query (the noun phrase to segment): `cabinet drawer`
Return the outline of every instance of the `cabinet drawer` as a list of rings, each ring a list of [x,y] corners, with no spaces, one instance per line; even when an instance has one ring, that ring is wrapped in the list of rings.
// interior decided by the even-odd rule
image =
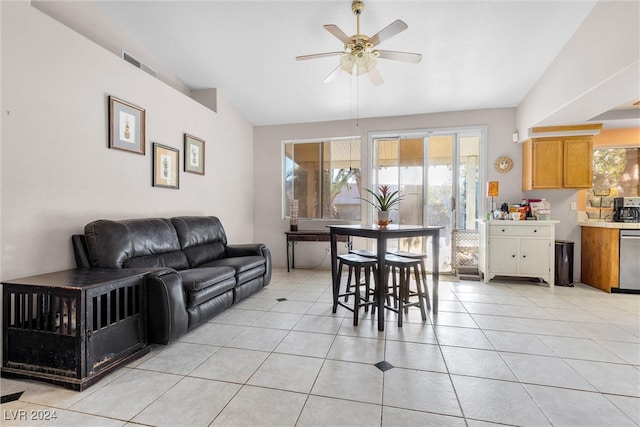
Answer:
[[[506,224],[504,225],[491,225],[489,228],[489,235],[494,237],[505,236],[534,237],[542,236],[546,237],[550,236],[550,227],[545,225],[545,226],[528,225],[520,226]]]

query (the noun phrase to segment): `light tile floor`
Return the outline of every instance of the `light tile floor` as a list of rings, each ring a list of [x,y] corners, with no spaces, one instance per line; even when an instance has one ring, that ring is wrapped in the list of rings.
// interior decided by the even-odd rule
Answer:
[[[50,425],[79,426],[205,426],[264,425],[293,426],[487,426],[491,425],[572,426],[640,426],[640,295],[607,294],[584,285],[551,289],[529,281],[485,283],[470,281],[440,281],[440,313],[422,322],[418,309],[412,309],[402,328],[396,326],[394,313],[389,313],[385,332],[379,332],[370,313],[362,313],[359,327],[353,327],[350,313],[340,307],[337,314],[331,314],[330,271],[274,269],[271,285],[168,346],[154,345],[149,355],[115,372],[82,393],[38,382],[0,379],[2,396],[24,391],[19,400],[2,404],[2,426]],[[373,365],[384,360],[395,367],[383,372]],[[55,414],[56,419],[42,420],[35,419]]]

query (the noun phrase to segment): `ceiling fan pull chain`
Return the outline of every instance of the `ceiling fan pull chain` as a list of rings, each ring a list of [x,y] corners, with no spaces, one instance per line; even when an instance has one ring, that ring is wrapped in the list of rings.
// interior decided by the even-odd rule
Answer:
[[[358,77],[354,77],[356,78],[356,127],[359,127],[359,79]]]

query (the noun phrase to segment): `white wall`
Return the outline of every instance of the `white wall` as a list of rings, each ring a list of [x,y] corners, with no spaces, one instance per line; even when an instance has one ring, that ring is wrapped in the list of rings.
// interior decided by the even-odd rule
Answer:
[[[638,25],[640,18],[640,3],[636,1],[600,1],[588,16],[519,106],[517,110],[517,123],[521,142],[529,138],[529,129],[536,126],[561,125],[585,122],[606,111],[632,101],[637,101],[640,91],[640,32]],[[577,212],[570,210],[571,202],[577,202],[577,190],[553,190],[549,191],[527,191],[524,196],[531,198],[545,198],[551,202],[553,219],[561,221],[556,228],[556,239],[574,241],[574,278],[579,281],[581,272],[581,231],[577,223]]]
[[[518,128],[522,141],[528,139],[528,129],[535,126],[560,125],[585,122],[606,111],[631,101],[637,101],[640,94],[640,42],[640,1],[600,1],[594,8],[526,97],[518,107]]]
[[[290,224],[282,219],[281,205],[282,195],[282,150],[281,145],[283,140],[321,138],[346,136],[347,132],[360,135],[363,142],[368,141],[368,133],[375,132],[459,127],[468,126],[488,126],[487,160],[490,166],[488,170],[488,180],[498,180],[500,184],[500,201],[518,202],[522,199],[521,182],[521,146],[512,142],[512,133],[516,130],[515,109],[494,109],[380,118],[360,119],[357,129],[345,121],[254,127],[256,165],[254,178],[256,215],[255,220],[255,239],[266,244],[271,248],[274,266],[286,266],[286,246],[284,232],[288,230]],[[296,250],[296,266],[316,266],[323,258],[328,244],[309,244],[301,243]],[[500,174],[493,169],[493,162],[501,155],[508,155],[514,159],[514,169],[506,175]],[[322,229],[329,223],[321,221],[300,221],[300,229]],[[363,164],[367,164],[366,151],[366,144],[363,144]],[[324,259],[322,266],[329,267],[328,259]],[[366,176],[363,180],[363,186],[369,186]]]
[[[219,215],[231,243],[253,242],[253,128],[220,96],[217,114],[197,102],[138,69],[30,6],[28,2],[1,2],[2,36],[1,215],[1,280],[75,267],[70,240],[71,234],[81,232],[86,223],[99,218],[167,217],[177,215]],[[146,156],[108,149],[108,95],[113,95],[146,109]],[[151,186],[152,141],[180,149],[180,190],[171,190]],[[185,131],[206,140],[206,176],[182,173],[183,135]]]

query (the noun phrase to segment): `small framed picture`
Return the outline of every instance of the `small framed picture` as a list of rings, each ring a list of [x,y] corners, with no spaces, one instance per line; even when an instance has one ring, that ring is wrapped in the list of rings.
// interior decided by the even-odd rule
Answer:
[[[179,189],[179,150],[156,143],[153,143],[153,176],[152,185],[155,187],[162,187],[166,188]]]
[[[205,141],[201,139],[185,133],[184,136],[184,171],[187,172],[204,175],[205,173],[205,167],[204,163],[205,157]]]
[[[109,95],[109,148],[117,149],[145,155],[145,110],[137,106]]]

